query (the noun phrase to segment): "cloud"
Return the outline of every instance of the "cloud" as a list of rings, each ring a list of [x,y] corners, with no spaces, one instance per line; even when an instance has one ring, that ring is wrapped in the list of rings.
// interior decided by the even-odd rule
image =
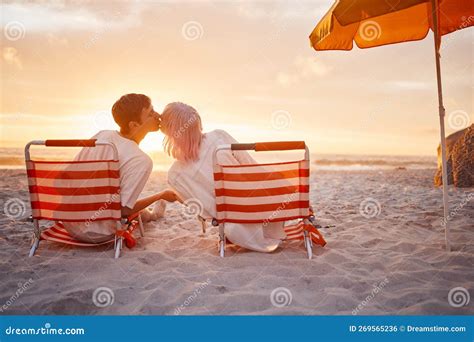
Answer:
[[[309,79],[313,77],[322,77],[327,75],[333,68],[324,63],[320,60],[315,57],[305,57],[299,56],[295,59],[292,70],[287,72],[278,72],[276,79],[277,83],[283,86],[288,86],[296,84],[302,81],[302,80]]]
[[[417,81],[409,81],[401,80],[399,81],[391,81],[386,83],[386,87],[387,85],[390,89],[397,90],[430,90],[434,87],[432,83]]]
[[[244,95],[242,100],[250,102],[262,104],[286,106],[291,105],[314,105],[318,104],[318,100],[314,98],[288,97],[273,96],[251,95]]]
[[[440,133],[439,132],[440,129],[438,128],[434,128],[428,127],[430,128],[424,127],[426,128],[422,128],[415,130],[414,129],[414,133],[424,135],[433,136],[438,137]]]
[[[324,76],[329,73],[332,68],[326,65],[320,60],[315,57],[307,57],[305,58],[300,56],[295,59],[295,64],[300,71],[301,75],[304,77],[308,77],[313,75],[320,76]]]
[[[310,2],[292,1],[262,2],[239,2],[237,5],[237,13],[241,16],[251,19],[274,18],[272,19],[291,18],[298,19],[307,18],[316,20],[324,15],[329,7],[328,2],[323,0],[315,1],[314,0]]]
[[[64,6],[62,2],[54,2],[52,3],[16,3],[2,4],[2,15],[0,18],[2,26],[5,26],[12,21],[21,23],[25,28],[27,32],[61,32],[65,30],[72,30],[93,31],[101,29],[105,26],[109,28],[122,29],[126,29],[139,23],[139,15],[141,7],[137,6],[127,9],[118,7],[114,10],[83,5],[72,5]]]
[[[31,124],[31,123],[38,124],[46,122],[49,123],[64,123],[73,124],[86,119],[90,119],[94,114],[81,115],[77,114],[71,115],[62,115],[64,116],[50,115],[52,116],[38,114],[24,113],[22,109],[19,113],[0,113],[0,120],[8,121],[21,119]]]
[[[268,8],[269,4],[257,5],[258,4],[246,3],[240,3],[237,8],[238,14],[242,16],[247,18],[256,19],[264,17],[275,17],[276,13],[275,9]]]
[[[8,65],[12,65],[16,67],[21,70],[23,69],[23,65],[21,60],[18,54],[18,51],[13,47],[4,47],[3,50],[3,59]]]
[[[55,46],[61,45],[63,46],[67,46],[69,42],[67,38],[61,37],[58,36],[52,33],[48,33],[47,37],[48,41],[49,44]]]
[[[294,74],[290,74],[286,72],[279,72],[277,75],[277,76],[276,80],[279,85],[285,86],[289,86],[294,84],[299,83],[300,79],[299,75]]]

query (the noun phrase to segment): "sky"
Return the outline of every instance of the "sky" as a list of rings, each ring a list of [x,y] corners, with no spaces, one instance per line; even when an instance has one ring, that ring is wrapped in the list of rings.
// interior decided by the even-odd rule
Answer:
[[[205,131],[223,128],[241,142],[285,140],[305,140],[313,153],[336,154],[435,155],[439,137],[439,125],[433,41],[431,33],[425,40],[364,50],[315,52],[310,46],[308,35],[332,4],[331,0],[301,1],[103,1],[1,1],[1,49],[0,143],[2,147],[18,147],[33,139],[60,138],[88,138],[101,129],[117,129],[109,111],[113,104],[122,94],[133,92],[148,94],[159,113],[168,102],[179,101],[193,105],[201,115]],[[473,29],[469,28],[444,37],[441,53],[447,134],[468,126],[473,121]],[[141,145],[145,151],[162,150],[162,134],[150,133]]]

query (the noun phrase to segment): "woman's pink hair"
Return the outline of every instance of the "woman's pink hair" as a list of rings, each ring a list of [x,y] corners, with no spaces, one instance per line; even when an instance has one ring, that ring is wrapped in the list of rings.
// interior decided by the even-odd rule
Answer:
[[[199,157],[199,150],[203,136],[201,119],[197,111],[192,106],[179,102],[173,102],[166,106],[161,116],[161,129],[165,136],[163,145],[166,152],[175,159],[186,162],[191,161],[196,161]]]

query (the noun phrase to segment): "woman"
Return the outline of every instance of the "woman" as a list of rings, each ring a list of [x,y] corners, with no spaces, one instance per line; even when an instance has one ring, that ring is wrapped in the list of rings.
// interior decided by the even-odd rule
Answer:
[[[214,191],[213,168],[213,154],[218,145],[236,143],[236,140],[223,130],[216,130],[203,134],[201,119],[197,111],[191,106],[178,102],[174,102],[166,106],[161,117],[161,130],[165,134],[164,147],[165,151],[176,160],[168,172],[168,183],[183,200],[198,200],[200,205],[202,204],[202,217],[207,218],[216,217],[216,207]],[[225,223],[225,233],[228,240],[237,245],[253,250],[263,252],[270,252],[275,250],[286,236],[283,229],[283,223],[260,224],[243,224]],[[256,164],[255,160],[245,151],[221,151],[218,160],[220,164],[230,165],[247,164]]]

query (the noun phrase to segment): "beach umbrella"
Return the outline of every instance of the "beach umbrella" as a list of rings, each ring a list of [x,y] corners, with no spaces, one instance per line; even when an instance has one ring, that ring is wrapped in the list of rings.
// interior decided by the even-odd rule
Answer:
[[[474,25],[474,0],[337,0],[314,29],[310,36],[311,45],[316,50],[352,50],[354,40],[359,48],[368,48],[397,43],[425,39],[430,29],[433,31],[435,51],[441,144],[444,217],[443,223],[445,229],[446,249],[450,251],[450,244],[448,214],[449,210],[447,180],[445,127],[444,123],[445,109],[443,105],[440,60],[440,54],[441,36]]]

